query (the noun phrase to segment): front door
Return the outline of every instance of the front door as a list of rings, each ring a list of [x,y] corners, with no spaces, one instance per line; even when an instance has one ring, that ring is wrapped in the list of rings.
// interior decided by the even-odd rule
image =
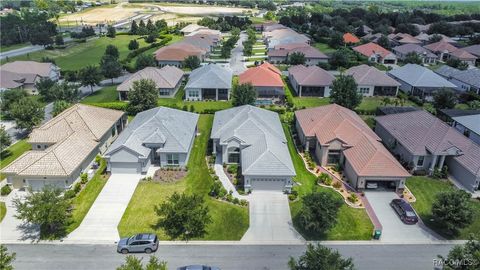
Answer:
[[[156,165],[160,165],[160,153],[157,152],[157,149],[153,149],[153,158],[152,163]]]

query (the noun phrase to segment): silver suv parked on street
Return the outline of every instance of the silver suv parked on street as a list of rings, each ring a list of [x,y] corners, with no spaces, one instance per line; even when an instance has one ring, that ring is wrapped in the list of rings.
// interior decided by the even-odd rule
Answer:
[[[122,252],[120,253],[126,254],[132,252],[143,252],[148,253],[155,252],[158,248],[158,237],[154,234],[149,234],[143,233],[145,234],[139,234],[126,238],[122,238],[118,243],[117,248],[117,252]]]

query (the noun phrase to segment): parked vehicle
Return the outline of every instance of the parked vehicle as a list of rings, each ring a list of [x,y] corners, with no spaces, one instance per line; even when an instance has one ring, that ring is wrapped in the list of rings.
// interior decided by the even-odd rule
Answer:
[[[151,234],[143,233],[144,234],[139,234],[126,238],[122,238],[118,243],[117,248],[117,252],[125,254],[132,252],[143,252],[148,253],[155,252],[158,248],[158,238],[155,234]]]
[[[220,268],[211,266],[201,265],[192,265],[188,266],[185,266],[177,268],[177,270],[221,270]]]
[[[399,216],[402,221],[406,224],[415,224],[418,222],[418,218],[414,210],[411,205],[407,202],[401,199],[393,199],[391,203],[390,204],[395,211]]]
[[[367,182],[366,187],[368,189],[377,189],[378,187],[378,183],[376,182]]]

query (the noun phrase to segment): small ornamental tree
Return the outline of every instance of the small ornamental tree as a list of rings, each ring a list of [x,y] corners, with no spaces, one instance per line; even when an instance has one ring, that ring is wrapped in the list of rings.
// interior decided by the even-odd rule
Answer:
[[[142,263],[142,260],[134,256],[130,255],[125,258],[125,263],[120,266],[121,267],[116,268],[116,270],[167,270],[167,263],[164,261],[159,261],[157,257],[151,255],[149,261],[145,267],[144,267]]]
[[[234,85],[231,95],[232,97],[233,106],[240,106],[249,104],[250,105],[254,104],[257,98],[257,93],[253,86],[249,83],[245,84]]]
[[[104,55],[108,55],[114,57],[112,58],[118,59],[119,57],[119,52],[117,47],[113,45],[108,45],[105,50],[105,51]]]
[[[10,137],[6,131],[4,125],[0,125],[0,153],[1,153],[11,145],[11,141]]]
[[[319,244],[315,245],[309,244],[308,243],[306,252],[302,255],[297,260],[292,257],[288,263],[290,270],[353,270],[354,266],[352,258],[343,258],[339,252],[326,247]]]
[[[183,62],[183,66],[192,70],[197,68],[200,67],[200,59],[196,56],[187,56]]]
[[[111,84],[113,85],[113,78],[119,77],[122,73],[122,66],[119,62],[117,58],[115,58],[109,55],[104,55],[101,60],[100,64],[100,68],[104,77],[112,79],[111,80]]]
[[[138,26],[135,20],[133,20],[131,26],[130,30],[130,34],[135,35],[138,33]]]
[[[30,131],[36,126],[41,123],[44,118],[44,109],[42,105],[37,101],[28,97],[24,97],[19,100],[12,105],[10,111],[11,117],[16,121],[17,127]]]
[[[134,115],[138,113],[146,110],[151,109],[157,106],[157,101],[158,95],[157,88],[155,82],[150,79],[141,79],[133,82],[133,86],[128,93],[129,102],[127,106],[127,110],[129,114]]]
[[[341,74],[335,79],[333,83],[332,88],[330,95],[330,102],[334,103],[352,110],[358,106],[361,102],[363,97],[360,93],[357,92],[357,84],[352,76],[348,75]]]
[[[45,78],[42,78],[35,83],[35,87],[38,91],[39,93],[47,102],[51,100],[50,93],[50,89],[55,85],[55,81],[47,77],[43,77]]]
[[[139,48],[139,44],[137,40],[135,39],[132,40],[131,39],[128,45],[128,49],[131,50],[135,50]]]
[[[405,58],[404,62],[414,64],[421,65],[423,62],[420,56],[415,52],[409,52],[405,57]]]
[[[153,56],[149,54],[147,54],[143,53],[145,54],[140,54],[136,59],[135,64],[135,68],[136,70],[140,70],[145,68],[147,67],[151,67],[156,66],[156,62]]]
[[[8,250],[6,246],[0,244],[0,265],[2,270],[12,270],[14,269],[12,265],[13,262],[16,258],[16,254],[15,252],[11,253],[8,253]]]
[[[473,211],[470,200],[472,195],[462,190],[451,190],[453,191],[443,192],[438,194],[432,206],[432,214],[435,222],[439,224],[446,234],[455,235],[461,229],[470,225],[473,220]]]
[[[294,52],[288,55],[290,56],[288,58],[290,65],[301,65],[305,64],[306,61],[305,54],[301,52]]]
[[[58,35],[56,35],[55,38],[55,44],[59,46],[64,45],[64,40],[62,35],[60,34]]]
[[[343,203],[342,201],[330,193],[319,192],[315,192],[307,195],[302,198],[302,207],[297,217],[300,225],[305,231],[317,234],[324,234],[336,224],[337,216],[339,210]]]
[[[80,70],[78,76],[82,86],[90,86],[91,92],[92,94],[93,92],[93,86],[98,85],[102,79],[102,75],[98,67],[91,65],[85,67]]]
[[[115,27],[111,26],[113,25],[108,25],[107,30],[106,36],[111,38],[115,38],[116,34],[116,30]]]
[[[449,89],[443,88],[433,94],[433,106],[437,109],[450,109],[454,108],[457,102],[457,98],[455,92]]]

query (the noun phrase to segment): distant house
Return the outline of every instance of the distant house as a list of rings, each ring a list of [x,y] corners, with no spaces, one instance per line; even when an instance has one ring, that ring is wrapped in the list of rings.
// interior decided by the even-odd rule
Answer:
[[[8,62],[1,66],[0,71],[0,89],[6,89],[21,88],[27,90],[31,94],[38,94],[34,84],[43,78],[49,78],[54,81],[57,81],[60,77],[60,68],[52,63],[43,63],[32,61],[15,61],[13,62]]]
[[[185,100],[228,100],[230,96],[230,92],[232,87],[232,78],[233,74],[231,69],[217,64],[208,64],[192,71],[189,76],[189,79],[185,87]]]
[[[361,30],[365,35],[370,34],[373,32],[373,28],[372,30],[369,26],[365,25],[362,25],[358,27],[357,26],[356,31],[357,31]]]
[[[205,29],[201,29],[199,30],[186,35],[186,37],[195,36],[207,36],[213,40],[214,40],[217,45],[220,41],[222,37],[222,35],[220,31],[219,30]]]
[[[190,56],[194,56],[199,57],[200,61],[204,61],[205,56],[207,52],[203,49],[197,47],[193,45],[185,43],[176,43],[171,45],[166,46],[159,49],[154,53],[157,64],[161,67],[168,65],[177,67],[181,68],[185,59]]]
[[[447,42],[443,41],[439,41],[439,42],[432,43],[425,46],[423,47],[425,48],[437,55],[440,61],[445,61],[449,58],[451,53],[457,50],[458,50],[458,48]]]
[[[390,34],[387,36],[391,43],[396,46],[406,44],[422,44],[422,41],[419,40],[409,34],[403,33],[398,33],[396,34]]]
[[[315,156],[321,166],[341,166],[345,175],[354,188],[365,189],[369,183],[377,183],[378,187],[392,188],[400,191],[404,189],[406,179],[410,175],[383,145],[381,140],[355,112],[335,104],[295,111],[297,135],[303,147]]]
[[[265,31],[267,27],[274,27],[286,28],[286,27],[278,23],[274,22],[263,22],[265,23],[260,23],[254,24],[252,25],[255,30],[260,32]]]
[[[162,107],[157,107],[137,114],[136,116],[126,129],[108,149],[104,155],[107,162],[107,171],[114,173],[128,173],[137,174],[146,173],[151,165],[163,167],[185,167],[187,164],[196,134],[199,115],[192,113],[170,108]]]
[[[293,66],[288,69],[289,76],[289,80],[293,88],[299,97],[308,96],[329,97],[332,83],[336,79],[333,75],[328,72],[317,66],[310,66],[296,65],[298,66]]]
[[[429,69],[415,64],[407,64],[403,66],[392,70],[387,73],[401,84],[400,89],[404,91],[413,95],[418,96],[425,99],[430,99],[433,93],[443,88],[455,89],[457,85],[455,85]]]
[[[432,174],[437,170],[441,170],[446,164],[449,173],[455,180],[463,185],[467,189],[471,191],[478,190],[480,181],[480,146],[460,133],[457,129],[448,125],[444,122],[424,110],[409,112],[376,117],[376,122],[375,131],[389,149],[401,160],[407,163],[410,168],[414,171]]]
[[[459,60],[464,63],[465,63],[470,66],[475,66],[475,64],[478,58],[474,55],[465,50],[461,49],[459,49],[450,53],[450,58]]]
[[[476,109],[463,110],[465,109],[440,109],[442,110],[437,110],[437,117],[448,123],[450,125],[452,125],[454,121],[453,118],[456,117],[471,115],[475,115],[479,114],[480,116],[480,109],[474,110]]]
[[[477,64],[479,64],[480,60],[480,44],[476,45],[474,45],[462,48],[464,50],[477,57]]]
[[[437,35],[442,39],[440,41],[451,43],[456,43],[454,40],[447,36],[442,34],[434,34],[430,35],[426,33],[421,33],[418,35],[414,37],[422,42],[422,44],[425,45],[429,43],[430,39]]]
[[[448,80],[457,86],[457,89],[461,91],[473,91],[480,95],[480,69],[476,68],[465,70],[461,70],[451,67],[447,65],[444,65],[439,68],[435,70],[435,72]]]
[[[397,46],[392,49],[399,59],[404,60],[405,60],[407,55],[410,53],[415,53],[422,59],[422,63],[425,64],[434,64],[438,61],[438,56],[421,46],[417,44],[405,44],[403,45]]]
[[[189,44],[205,51],[207,55],[212,51],[215,46],[219,41],[219,39],[214,36],[202,34],[196,34],[194,35],[185,37],[181,42],[176,43],[177,45],[180,44]]]
[[[372,42],[365,44],[354,47],[352,49],[357,52],[367,57],[369,61],[382,64],[395,64],[397,63],[397,59],[395,55],[393,53],[377,44]]]
[[[293,182],[292,178],[296,176],[295,169],[288,149],[287,142],[278,114],[274,112],[249,105],[246,105],[220,111],[215,113],[211,136],[213,148],[213,155],[217,155],[217,162],[220,164],[224,163],[229,164],[238,164],[241,169],[245,191],[270,190],[285,191],[289,192],[293,186]]]
[[[351,33],[345,33],[343,36],[343,40],[344,44],[355,44],[360,42],[360,39],[353,34]]]
[[[203,26],[202,26],[195,24],[189,24],[180,30],[180,32],[184,34],[186,36],[194,32],[201,30],[206,30],[210,28]]]
[[[259,97],[279,97],[285,95],[283,81],[281,77],[282,73],[280,70],[273,65],[267,62],[266,62],[258,66],[250,68],[245,71],[239,75],[239,84],[244,84],[249,83],[253,85],[257,92]]]
[[[461,133],[475,142],[480,145],[480,112],[479,114],[473,115],[467,115],[463,116],[453,117],[453,127],[455,127]]]
[[[346,73],[344,74],[353,76],[357,85],[358,92],[365,96],[396,96],[398,91],[399,83],[387,75],[383,72],[379,70],[374,67],[362,64],[362,65],[353,67],[344,72]]]
[[[39,191],[48,184],[62,189],[70,188],[79,180],[81,173],[91,173],[91,165],[97,155],[105,152],[108,146],[112,143],[127,124],[127,116],[124,112],[80,104],[75,104],[39,127],[34,129],[29,136],[28,142],[31,146],[32,150],[26,152],[2,169],[2,173],[6,175],[7,183],[15,188],[30,188],[34,191]]]
[[[268,49],[272,49],[279,45],[291,44],[294,43],[298,44],[299,43],[303,43],[310,44],[310,38],[303,34],[298,34],[295,30],[288,28],[278,28],[273,30],[263,32],[263,36],[264,42],[267,46]]]
[[[385,115],[401,113],[414,111],[421,110],[421,108],[412,106],[386,106],[382,107],[378,107],[377,110],[376,115],[381,116],[381,115]]]
[[[133,74],[116,88],[119,94],[119,100],[128,100],[128,93],[131,89],[133,87],[133,83],[142,79],[149,79],[154,81],[160,97],[173,97],[179,88],[183,79],[185,73],[180,69],[176,67],[168,65],[161,68],[151,67],[147,67]]]
[[[305,65],[317,65],[320,63],[324,63],[328,62],[329,57],[323,53],[319,50],[305,43],[291,43],[289,44],[277,45],[274,49],[269,50],[267,54],[269,62],[278,64],[283,63],[288,63],[290,55],[295,52],[302,53],[305,57]]]

